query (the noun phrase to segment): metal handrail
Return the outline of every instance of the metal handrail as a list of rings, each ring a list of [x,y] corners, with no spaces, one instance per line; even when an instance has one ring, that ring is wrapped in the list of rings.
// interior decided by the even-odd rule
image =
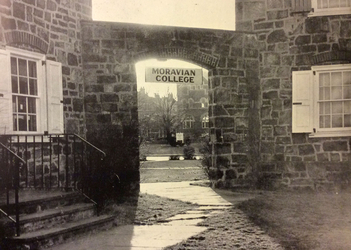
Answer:
[[[106,157],[106,153],[91,143],[87,141],[87,140],[80,136],[76,134],[72,134],[81,140],[85,143],[99,152],[105,157]]]
[[[15,223],[17,223],[15,219],[14,219],[8,214],[4,211],[5,210],[0,209],[0,213],[1,213],[10,220]]]
[[[15,167],[15,181],[16,179],[15,188],[15,205],[16,215],[16,219],[14,219],[5,212],[4,211],[0,209],[0,212],[3,214],[9,219],[15,223],[16,227],[16,235],[19,236],[20,236],[20,230],[19,211],[19,166],[16,164],[17,167]],[[26,164],[26,162],[14,152],[10,149],[6,147],[3,143],[0,142],[0,146],[12,155],[17,161],[21,161],[24,164]]]
[[[26,164],[26,162],[14,152],[10,149],[6,147],[3,143],[0,142],[0,146],[1,146],[15,157],[19,160],[23,162],[22,163]]]

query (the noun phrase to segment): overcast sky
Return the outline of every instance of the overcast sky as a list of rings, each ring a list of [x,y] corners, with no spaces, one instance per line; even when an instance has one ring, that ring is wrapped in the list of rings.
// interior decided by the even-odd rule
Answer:
[[[93,6],[93,20],[102,21],[124,22],[172,26],[192,27],[216,29],[235,30],[235,0],[92,0]]]

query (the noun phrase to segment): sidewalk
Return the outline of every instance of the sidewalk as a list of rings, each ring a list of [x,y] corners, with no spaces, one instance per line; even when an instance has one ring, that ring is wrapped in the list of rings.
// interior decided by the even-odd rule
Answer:
[[[165,247],[175,244],[201,232],[206,230],[206,227],[200,227],[195,225],[212,214],[232,206],[232,203],[225,200],[215,193],[211,188],[192,185],[188,182],[178,182],[174,183],[142,183],[140,193],[146,193],[198,204],[199,207],[184,214],[178,215],[168,219],[167,222],[149,226],[137,225],[130,225],[117,227],[107,231],[101,232],[75,240],[74,242],[70,242],[51,248],[53,250],[65,250],[69,249],[76,250],[100,249],[109,250],[160,250]],[[207,209],[211,209],[212,213],[205,213]]]

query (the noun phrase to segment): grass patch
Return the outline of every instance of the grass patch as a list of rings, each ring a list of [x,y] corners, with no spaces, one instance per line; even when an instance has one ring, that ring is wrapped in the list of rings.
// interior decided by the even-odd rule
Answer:
[[[347,192],[335,194],[337,193],[293,192],[266,192],[253,199],[240,203],[239,208],[247,214],[252,221],[263,229],[271,236],[275,238],[287,249],[309,250],[314,249],[350,249],[351,245],[351,239],[349,235],[351,223],[351,194]]]
[[[180,213],[184,213],[188,210],[198,206],[188,203],[177,200],[165,198],[159,196],[141,193],[138,197],[131,198],[122,203],[116,203],[112,202],[106,206],[104,213],[116,215],[116,219],[115,220],[118,226],[124,225],[139,224],[145,224],[150,225],[166,219]]]

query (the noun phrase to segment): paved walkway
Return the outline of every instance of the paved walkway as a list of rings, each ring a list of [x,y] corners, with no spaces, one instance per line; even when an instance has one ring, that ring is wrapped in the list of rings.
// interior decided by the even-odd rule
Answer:
[[[172,183],[149,183],[141,184],[141,193],[146,193],[198,204],[199,207],[186,213],[169,218],[169,222],[149,226],[133,225],[120,226],[107,231],[99,232],[89,237],[84,237],[77,239],[73,242],[70,242],[51,248],[55,250],[65,250],[69,249],[76,250],[100,249],[109,250],[160,250],[167,246],[173,245],[201,232],[207,229],[204,227],[200,227],[195,225],[212,214],[205,211],[209,209],[214,213],[213,209],[218,210],[227,209],[233,205],[215,193],[211,188],[194,185],[190,185],[190,182],[174,182]]]

